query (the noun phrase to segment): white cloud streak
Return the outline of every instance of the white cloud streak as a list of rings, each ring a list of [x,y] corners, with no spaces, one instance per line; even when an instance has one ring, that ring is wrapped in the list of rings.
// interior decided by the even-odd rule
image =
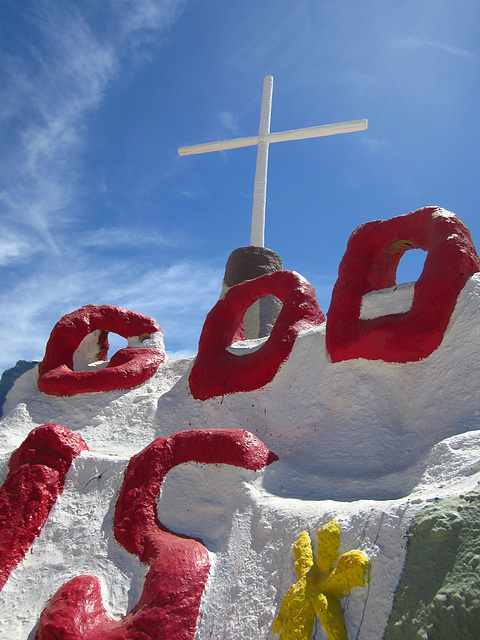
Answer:
[[[224,111],[219,114],[219,118],[222,125],[228,131],[235,134],[239,131],[239,125],[238,120],[236,116],[230,112]]]
[[[116,250],[128,248],[140,248],[148,246],[155,247],[177,247],[182,246],[183,242],[181,239],[173,236],[165,236],[153,230],[149,229],[145,232],[135,228],[120,227],[116,228],[100,228],[94,231],[81,234],[77,240],[77,246],[80,248],[92,248],[110,250]]]
[[[477,56],[468,50],[441,42],[427,39],[410,37],[397,40],[397,45],[412,49],[415,48],[430,48],[445,52],[447,54],[467,60],[471,62],[478,63],[478,59]]]
[[[378,138],[366,135],[361,137],[361,144],[370,150],[370,151],[375,152],[389,145],[386,140],[382,138]]]
[[[82,172],[82,156],[88,116],[101,106],[108,87],[123,70],[123,62],[128,58],[128,65],[142,63],[162,42],[161,34],[172,25],[183,5],[183,0],[109,0],[99,3],[87,0],[82,4],[53,0],[27,1],[15,7],[15,15],[24,28],[13,49],[0,52],[0,71],[3,87],[0,93],[0,140],[3,150],[0,160],[0,266],[4,269],[0,300],[0,368],[10,367],[19,359],[37,359],[42,358],[46,341],[53,326],[64,314],[89,303],[125,306],[153,316],[181,335],[181,314],[189,311],[201,326],[206,304],[218,294],[214,285],[222,276],[200,265],[189,268],[188,262],[163,271],[146,266],[135,270],[130,263],[101,260],[105,251],[135,247],[178,247],[182,240],[130,228],[101,229],[75,237],[75,243],[65,242],[70,226],[80,214],[78,185]],[[86,249],[97,250],[98,261],[86,258]],[[188,271],[187,281],[181,281]]]
[[[123,56],[128,55],[141,59],[156,38],[158,44],[158,31],[170,25],[182,4],[179,0],[120,0],[103,5],[97,10],[108,11],[104,18],[109,27],[109,32],[96,35],[86,16],[93,22],[95,8],[90,15],[85,4],[83,15],[73,3],[68,4],[57,0],[45,0],[26,4],[21,12],[26,27],[32,30],[32,43],[21,54],[1,53],[0,62],[6,79],[5,88],[0,96],[0,128],[9,132],[5,151],[0,161],[0,227],[8,237],[20,229],[26,238],[34,238],[36,244],[49,251],[59,252],[59,235],[76,213],[75,192],[80,170],[79,155],[83,148],[83,135],[85,117],[100,105],[108,85],[118,74]],[[0,239],[0,255],[15,259],[19,256],[9,250],[9,244]],[[23,246],[33,244],[28,239]]]
[[[164,269],[146,269],[140,264],[136,270],[123,263],[110,263],[104,266],[86,264],[66,273],[54,265],[49,269],[41,269],[38,273],[33,271],[19,282],[15,289],[0,293],[0,370],[13,366],[18,359],[42,359],[48,337],[55,323],[64,315],[86,304],[111,304],[131,309],[155,318],[164,331],[166,347],[171,346],[176,350],[195,352],[202,325],[206,315],[218,298],[222,273],[217,269],[200,264],[185,261]]]
[[[30,244],[27,240],[11,232],[5,232],[0,234],[0,267],[14,263],[20,263],[30,259],[35,252],[35,247]]]

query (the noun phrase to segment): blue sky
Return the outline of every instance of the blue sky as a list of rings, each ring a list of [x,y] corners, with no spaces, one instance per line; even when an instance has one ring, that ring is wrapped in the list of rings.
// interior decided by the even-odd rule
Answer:
[[[263,76],[274,75],[272,132],[368,117],[369,129],[365,132],[271,145],[267,197],[266,245],[281,255],[285,268],[299,271],[315,286],[320,306],[325,312],[349,235],[359,224],[408,212],[425,205],[440,205],[460,215],[480,248],[479,183],[480,3],[472,0],[364,0],[105,0],[101,1],[3,0],[0,6],[0,341],[0,370],[13,365],[19,359],[41,359],[50,330],[63,315],[87,303],[120,305],[154,317],[164,329],[167,351],[173,357],[195,353],[204,318],[219,296],[225,262],[232,249],[249,243],[256,148],[248,148],[180,158],[176,150],[180,146],[258,133]],[[399,281],[416,279],[421,262],[413,254],[399,272]]]

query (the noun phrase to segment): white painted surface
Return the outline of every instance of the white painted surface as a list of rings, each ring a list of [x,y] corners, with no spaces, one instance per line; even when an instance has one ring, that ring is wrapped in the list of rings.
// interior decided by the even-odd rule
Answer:
[[[101,576],[107,608],[115,616],[122,615],[135,604],[142,587],[144,567],[114,542],[111,526],[115,502],[129,458],[157,437],[190,428],[241,427],[252,431],[281,458],[261,473],[211,465],[184,464],[168,473],[158,508],[161,521],[172,529],[203,538],[211,554],[213,567],[202,604],[203,615],[196,639],[262,640],[274,638],[269,629],[284,594],[295,580],[292,546],[301,530],[307,529],[314,540],[318,528],[333,517],[339,518],[343,531],[341,552],[359,546],[373,560],[371,589],[354,589],[345,614],[349,637],[367,640],[381,638],[404,559],[406,530],[415,513],[437,497],[461,494],[477,486],[480,479],[480,275],[473,275],[462,292],[441,346],[426,361],[398,364],[360,360],[331,364],[325,356],[325,326],[300,334],[290,357],[273,381],[261,390],[202,401],[193,400],[186,381],[194,358],[166,362],[153,378],[137,389],[64,398],[47,397],[36,390],[36,370],[29,371],[18,380],[8,396],[0,429],[0,481],[6,476],[9,456],[35,425],[55,421],[83,436],[91,450],[75,460],[69,473],[65,490],[24,562],[13,573],[0,595],[0,638],[27,640],[46,601],[65,580],[86,572]],[[256,340],[240,349],[256,348]]]
[[[404,313],[410,310],[413,302],[414,292],[414,288],[411,283],[404,283],[385,289],[370,292],[363,297],[361,305],[360,316],[361,319],[371,319],[385,315],[400,313]]]

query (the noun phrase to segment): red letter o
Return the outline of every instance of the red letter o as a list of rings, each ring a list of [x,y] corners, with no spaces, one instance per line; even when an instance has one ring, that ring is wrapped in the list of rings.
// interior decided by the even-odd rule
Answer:
[[[402,363],[426,358],[440,345],[458,297],[470,276],[480,270],[480,261],[467,228],[454,214],[438,208],[430,207],[384,221],[374,221],[361,226],[350,237],[345,254],[339,268],[339,275],[333,291],[326,330],[326,348],[333,362],[359,358]],[[420,248],[428,252],[423,271],[415,285],[413,302],[410,311],[369,319],[359,319],[363,295],[372,291],[394,286],[396,282],[396,269],[406,249]]]
[[[136,312],[109,305],[98,306],[88,305],[64,317],[54,326],[47,344],[44,359],[39,365],[38,389],[46,394],[60,396],[70,396],[82,393],[109,391],[117,389],[129,389],[140,385],[153,375],[165,358],[165,351],[147,347],[143,348],[129,347],[120,350],[114,355],[106,368],[93,371],[74,371],[73,362],[73,355],[84,338],[95,330],[112,331],[125,338],[150,334],[161,330],[155,320]]]
[[[317,303],[313,287],[299,274],[289,271],[280,271],[246,281],[231,288],[216,304],[207,316],[200,339],[198,354],[189,377],[190,391],[195,398],[203,400],[216,396],[259,389],[272,380],[283,363],[289,356],[298,333],[304,329],[321,324],[325,318]],[[238,356],[226,350],[237,338],[245,312],[254,302],[267,295],[273,295],[280,299],[283,305],[269,338],[257,351],[243,356]]]

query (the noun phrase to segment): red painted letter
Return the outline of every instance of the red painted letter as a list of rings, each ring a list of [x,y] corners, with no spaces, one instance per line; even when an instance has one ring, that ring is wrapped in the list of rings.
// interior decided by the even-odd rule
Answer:
[[[59,396],[68,396],[84,393],[128,389],[138,386],[151,377],[165,358],[165,352],[155,348],[144,348],[128,347],[115,353],[106,368],[92,371],[74,371],[73,358],[75,352],[84,338],[95,330],[100,330],[99,351],[103,351],[98,359],[106,360],[106,350],[108,346],[105,332],[112,331],[125,338],[136,336],[148,336],[152,333],[162,331],[155,320],[132,311],[109,305],[98,306],[88,305],[62,318],[54,327],[46,347],[44,359],[39,365],[38,389],[44,393]]]
[[[231,288],[216,304],[207,316],[199,342],[198,354],[189,377],[190,391],[195,398],[205,400],[212,397],[239,392],[251,391],[263,387],[274,378],[280,367],[290,354],[299,331],[323,323],[326,319],[318,306],[313,287],[299,274],[289,271],[280,271],[246,281]],[[243,356],[238,356],[226,351],[238,337],[244,314],[252,303],[267,295],[274,295],[284,304],[269,338],[256,352]]]
[[[156,500],[163,480],[168,471],[178,464],[190,461],[218,464],[223,463],[258,471],[278,458],[254,436],[243,429],[183,431],[165,438],[159,438],[130,460],[117,503],[114,519],[114,530],[117,541],[149,566],[141,599],[132,611],[121,621],[111,621],[103,607],[99,579],[93,576],[81,576],[68,581],[51,599],[42,613],[35,640],[51,640],[67,637],[71,640],[189,640],[194,637],[201,599],[208,576],[210,565],[208,553],[201,542],[174,534],[160,524],[156,514]]]
[[[23,558],[42,528],[54,503],[63,490],[66,474],[74,458],[88,448],[82,438],[59,425],[50,423],[35,428],[20,446],[12,453],[9,464],[10,471],[0,491],[0,590],[2,589],[11,572]]]
[[[402,363],[426,358],[440,345],[458,297],[470,276],[480,270],[480,262],[467,228],[454,214],[438,208],[429,207],[384,221],[374,221],[361,226],[352,235],[339,268],[339,275],[333,291],[326,331],[326,347],[333,362],[358,358]],[[415,285],[413,304],[409,311],[371,319],[360,319],[360,310],[363,296],[372,291],[394,286],[396,282],[396,269],[406,249],[420,248],[428,252],[423,271]]]

